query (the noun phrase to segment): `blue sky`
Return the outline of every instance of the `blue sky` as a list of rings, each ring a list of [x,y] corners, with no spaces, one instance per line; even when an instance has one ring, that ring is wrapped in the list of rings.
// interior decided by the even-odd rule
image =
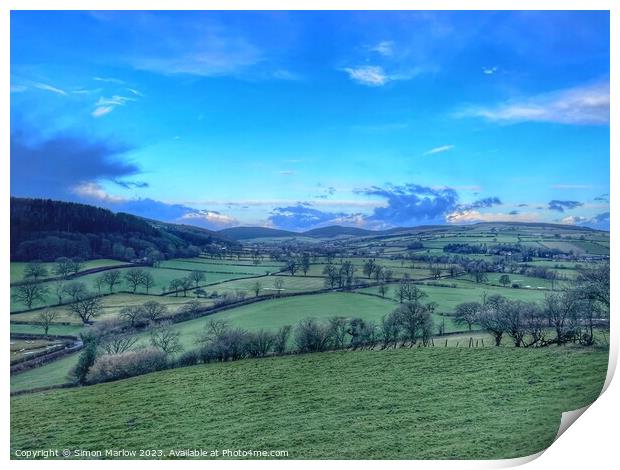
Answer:
[[[259,225],[302,230],[335,223],[372,228],[503,220],[578,224],[609,229],[609,14],[598,12],[24,12],[11,13],[11,195],[80,201],[149,217],[218,229],[236,225]]]

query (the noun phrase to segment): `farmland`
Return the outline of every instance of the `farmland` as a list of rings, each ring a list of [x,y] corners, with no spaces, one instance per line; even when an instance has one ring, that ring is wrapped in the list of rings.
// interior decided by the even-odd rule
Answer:
[[[571,349],[553,350],[419,348],[384,351],[326,353],[205,365],[156,373],[127,380],[73,390],[61,390],[14,397],[11,403],[11,448],[77,448],[93,450],[104,448],[159,449],[201,448],[207,443],[213,448],[285,449],[293,459],[330,458],[431,459],[477,459],[518,457],[538,452],[552,443],[563,411],[579,408],[595,400],[603,384],[607,363],[607,351]],[[116,397],[113,407],[109,406],[109,397]],[[174,432],[170,432],[170,420],[174,420]]]
[[[605,263],[605,234],[525,226],[501,225],[405,232],[392,235],[326,238],[279,237],[244,240],[242,250],[222,256],[205,253],[192,257],[160,260],[155,267],[106,259],[84,262],[82,269],[65,280],[42,276],[34,282],[46,291],[30,308],[14,296],[11,306],[11,332],[30,339],[13,339],[12,355],[45,348],[64,336],[88,335],[101,328],[114,328],[105,341],[118,335],[128,339],[129,351],[150,349],[156,324],[129,325],[125,312],[151,302],[163,307],[169,333],[178,340],[178,349],[168,355],[171,363],[202,346],[209,325],[225,325],[245,334],[274,334],[287,325],[294,329],[284,346],[293,353],[300,342],[296,328],[308,320],[322,326],[337,318],[344,325],[358,320],[378,330],[390,313],[411,304],[412,294],[428,316],[427,332],[416,348],[389,346],[379,340],[360,351],[330,352],[196,365],[84,388],[31,393],[12,398],[12,446],[79,446],[96,448],[104,439],[125,426],[122,416],[133,416],[125,446],[157,445],[166,448],[206,440],[218,445],[241,445],[239,429],[233,426],[217,437],[207,430],[190,437],[196,419],[210,421],[215,428],[223,426],[227,416],[254,413],[268,395],[275,412],[255,421],[249,442],[244,436],[243,445],[291,448],[293,458],[325,458],[361,455],[371,458],[472,458],[494,455],[511,458],[543,449],[554,436],[561,412],[593,401],[604,378],[607,338],[604,331],[596,332],[596,344],[581,348],[575,340],[568,347],[516,348],[507,334],[496,349],[493,336],[480,324],[466,325],[456,320],[457,307],[464,302],[482,304],[491,297],[542,305],[546,297],[570,290],[584,269]],[[72,384],[71,372],[82,353],[75,352],[11,375],[12,392]],[[94,404],[99,394],[122,393],[124,406],[133,408],[133,414],[121,407],[108,417],[100,431],[89,432],[89,442],[80,441],[71,423],[91,409],[95,416],[106,411]],[[83,295],[99,298],[98,314],[85,324],[71,309],[75,301],[68,292],[60,300],[53,291],[56,283],[83,284]],[[157,430],[174,409],[189,409],[200,402],[196,415],[182,418],[178,433],[166,436]],[[459,400],[468,413],[453,421],[439,447],[429,440],[429,426],[442,428]],[[32,408],[45,414],[45,420],[32,435],[22,431]],[[27,263],[11,263],[13,293],[24,281]],[[75,411],[58,433],[44,432],[70,405]],[[303,412],[308,424],[297,428],[299,439],[284,445],[296,422],[287,416]],[[497,429],[525,412],[527,417],[509,436]],[[486,380],[490,370],[496,377],[482,395],[472,392],[473,384]],[[347,450],[334,447],[342,432],[356,435]],[[143,401],[162,400],[156,417],[149,419]],[[152,277],[152,285],[131,284],[128,272]],[[118,272],[118,283],[109,287],[97,280],[106,272]],[[235,407],[220,411],[227,388],[235,398]],[[411,446],[394,438],[393,426],[404,429],[403,438],[422,444]],[[52,314],[47,337],[43,336],[42,313]],[[188,390],[182,397],[171,399],[174,388]],[[588,381],[575,386],[579,374],[587,374]],[[358,382],[363,376],[373,382],[362,388]],[[47,273],[55,271],[54,263],[44,263]],[[315,385],[308,386],[308,377],[315,377]],[[416,396],[416,408],[407,406]],[[552,328],[542,336],[552,338]],[[117,445],[106,438],[106,447]],[[470,248],[481,252],[462,254]],[[331,380],[337,371],[340,380]]]

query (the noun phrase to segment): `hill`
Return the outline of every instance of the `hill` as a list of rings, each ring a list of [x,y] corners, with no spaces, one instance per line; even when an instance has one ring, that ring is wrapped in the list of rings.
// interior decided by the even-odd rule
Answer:
[[[11,242],[10,247],[11,260],[18,261],[38,260],[51,261],[59,257],[79,257],[84,259],[101,258],[110,258],[128,260],[138,257],[144,257],[157,252],[166,257],[194,256],[202,249],[218,246],[236,246],[236,243],[215,232],[197,227],[159,222],[124,213],[115,213],[106,209],[84,204],[41,199],[18,198],[12,197],[10,203]]]
[[[286,450],[291,459],[498,459],[530,455],[550,445],[556,435],[562,412],[591,404],[600,393],[607,371],[607,350],[562,348],[444,348],[436,347],[379,351],[331,352],[211,364],[164,371],[111,383],[18,396],[11,399],[11,449],[163,449],[167,458],[171,449],[219,449]],[[121,397],[111,408],[109,397]]]
[[[341,236],[364,236],[376,234],[381,232],[374,231],[366,229],[362,229],[357,227],[347,227],[334,225],[310,230],[303,232],[303,236],[325,238],[331,238]]]
[[[301,234],[295,232],[264,227],[233,227],[231,228],[223,229],[217,232],[223,236],[233,240],[243,240],[257,238],[270,238],[291,237],[300,236]]]

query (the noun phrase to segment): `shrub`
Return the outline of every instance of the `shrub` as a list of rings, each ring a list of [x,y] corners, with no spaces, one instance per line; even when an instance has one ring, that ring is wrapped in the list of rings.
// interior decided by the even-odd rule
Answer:
[[[129,351],[120,354],[104,355],[98,357],[88,372],[86,382],[92,384],[122,379],[165,369],[167,366],[166,354],[162,351],[155,349],[139,349],[141,350]]]
[[[174,367],[183,367],[195,365],[199,363],[201,359],[201,355],[200,351],[196,350],[189,350],[179,355],[179,356],[174,363]]]
[[[313,319],[307,319],[300,321],[295,330],[295,342],[299,352],[318,352],[327,350],[331,346],[332,340],[332,331],[329,325],[323,325],[318,323]]]

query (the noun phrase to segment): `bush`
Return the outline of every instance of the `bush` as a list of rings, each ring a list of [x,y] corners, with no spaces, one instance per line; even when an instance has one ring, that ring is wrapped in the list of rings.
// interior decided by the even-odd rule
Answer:
[[[199,363],[201,359],[201,355],[200,351],[196,350],[190,350],[183,353],[176,359],[174,363],[174,367],[185,367],[195,365]]]
[[[164,369],[168,366],[165,353],[155,349],[139,349],[141,350],[129,351],[119,354],[98,356],[88,373],[86,379],[87,383],[92,384],[122,379],[144,374]]]
[[[324,351],[330,348],[332,344],[332,331],[329,325],[318,324],[314,319],[305,319],[298,324],[295,330],[295,342],[299,351],[303,353],[308,352],[317,352]]]

